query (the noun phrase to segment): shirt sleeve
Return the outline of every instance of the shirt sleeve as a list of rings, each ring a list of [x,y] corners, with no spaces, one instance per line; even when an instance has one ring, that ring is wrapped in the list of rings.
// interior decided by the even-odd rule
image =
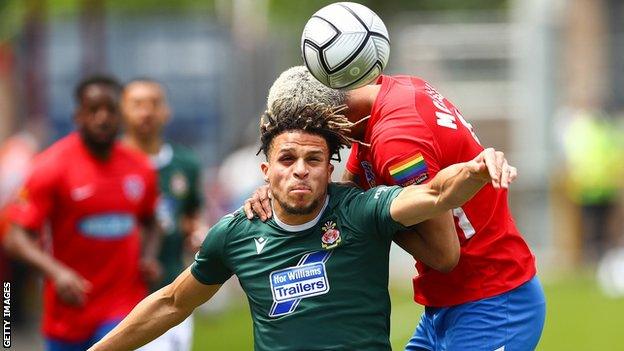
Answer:
[[[229,227],[232,217],[231,215],[223,218],[211,228],[204,241],[199,251],[195,256],[195,260],[191,268],[191,272],[196,279],[200,282],[207,285],[221,284],[228,280],[233,274],[232,270],[227,266],[225,258],[225,246],[227,234],[229,231]]]
[[[431,132],[423,123],[415,123],[406,126],[400,130],[400,134],[388,139],[383,146],[376,148],[374,159],[380,163],[380,167],[383,173],[382,176],[386,184],[399,185],[403,187],[414,184],[420,184],[425,183],[432,179],[440,170],[441,166],[435,142]]]
[[[383,239],[391,240],[393,236],[397,231],[407,229],[403,225],[393,220],[390,214],[390,207],[393,200],[403,189],[398,186],[380,186],[364,191],[353,189],[355,193],[348,198],[348,202],[344,208],[347,213],[350,223],[362,232],[366,233],[373,232],[379,234]]]
[[[477,155],[483,150],[471,124],[467,122],[456,107],[429,84],[425,82],[424,89],[416,93],[413,113],[415,118],[400,118],[389,132],[382,133],[379,139],[385,141],[377,144],[375,150],[375,158],[380,160],[381,164],[376,164],[383,172],[383,176],[388,184],[395,184],[403,186],[428,182],[443,168],[455,163],[468,161]]]
[[[17,194],[14,200],[9,206],[7,210],[7,216],[10,221],[30,230],[39,230],[49,216],[54,203],[55,193],[58,188],[58,174],[44,163],[35,162],[28,177]]]

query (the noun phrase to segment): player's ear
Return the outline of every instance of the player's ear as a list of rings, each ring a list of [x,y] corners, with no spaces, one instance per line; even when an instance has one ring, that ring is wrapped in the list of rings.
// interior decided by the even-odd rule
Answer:
[[[329,162],[328,169],[328,182],[331,182],[331,177],[333,173],[334,169],[334,165],[330,163]]]
[[[164,116],[164,124],[166,124],[170,121],[172,113],[172,112],[171,108],[167,102],[165,102],[163,107],[164,111],[163,110]]]
[[[269,171],[269,167],[270,167],[268,162],[262,162],[260,166],[263,173],[263,177],[265,182],[268,183],[269,181],[268,173]]]

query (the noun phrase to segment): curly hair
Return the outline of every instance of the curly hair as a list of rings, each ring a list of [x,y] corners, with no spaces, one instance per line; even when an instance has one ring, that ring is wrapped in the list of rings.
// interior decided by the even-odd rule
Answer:
[[[328,146],[330,158],[334,160],[334,155],[338,155],[339,161],[339,150],[343,147],[350,147],[352,140],[348,135],[349,131],[353,124],[341,113],[346,109],[346,105],[336,106],[331,106],[321,103],[315,103],[300,106],[293,110],[292,114],[276,116],[268,110],[263,113],[260,120],[261,147],[258,153],[262,152],[268,157],[272,142],[275,137],[285,132],[292,131],[302,131],[323,137],[326,141]]]
[[[107,75],[93,75],[82,80],[76,85],[74,92],[74,96],[75,100],[79,105],[84,94],[86,89],[91,85],[102,85],[110,87],[114,91],[116,95],[120,94],[122,90],[122,86],[115,77]]]

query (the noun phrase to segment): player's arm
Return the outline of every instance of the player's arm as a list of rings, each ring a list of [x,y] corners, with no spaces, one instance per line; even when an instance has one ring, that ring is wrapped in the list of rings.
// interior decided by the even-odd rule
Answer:
[[[460,255],[460,245],[451,211],[447,211],[441,215],[422,222],[411,228],[413,230],[399,232],[393,237],[394,242],[404,250],[412,255],[416,260],[425,264],[431,268],[441,272],[449,272],[458,264]]]
[[[449,272],[458,264],[460,253],[459,242],[455,228],[452,214],[449,210],[447,213],[420,223],[413,227],[408,231],[402,231],[395,234],[393,240],[404,250],[409,253],[417,260],[436,270],[443,272]],[[360,145],[354,144],[342,176],[342,181],[359,183],[358,174],[361,174],[361,164],[357,157],[358,155],[357,149]],[[412,148],[419,149],[423,147],[422,143],[415,145],[411,145]]]
[[[361,166],[360,161],[358,157],[359,152],[358,152],[360,145],[357,143],[352,143],[351,151],[345,165],[345,168],[341,177],[341,182],[344,182],[358,184],[360,180],[358,175],[361,170]]]
[[[220,284],[206,285],[198,281],[191,273],[190,267],[177,277],[175,281],[152,294],[138,304],[124,320],[89,350],[93,351],[100,350],[133,350],[147,343],[161,335],[167,330],[180,323],[190,315],[195,308],[207,301],[216,293],[221,286]]]
[[[182,214],[180,218],[180,227],[184,237],[184,243],[185,249],[189,252],[194,253],[198,251],[202,243],[205,238],[209,228],[202,216],[202,206],[204,202],[201,183],[201,174],[199,161],[193,156],[190,166],[189,177],[189,183],[190,185],[188,195],[184,200],[182,207]]]
[[[345,169],[343,173],[341,178],[341,182],[350,182],[355,183],[357,184],[359,180],[357,174],[353,173],[347,169]]]
[[[412,185],[405,188],[400,193],[392,202],[390,209],[391,218],[405,226],[411,226],[426,220],[440,215],[447,211],[462,205],[478,192],[484,185],[491,181],[495,188],[507,188],[510,182],[514,180],[517,174],[515,168],[508,165],[502,152],[498,152],[490,148],[485,150],[472,160],[468,162],[452,165],[440,171],[429,183],[422,185]]]
[[[143,277],[148,283],[155,283],[159,282],[162,276],[162,269],[158,256],[160,252],[163,237],[164,233],[157,220],[155,213],[158,194],[157,179],[157,174],[154,169],[150,169],[145,175],[145,195],[143,198],[138,216],[141,225],[142,245],[142,251],[140,263],[140,270]]]
[[[40,271],[53,282],[57,293],[63,301],[69,304],[76,305],[80,305],[84,304],[86,298],[86,294],[91,288],[90,282],[40,248],[36,241],[32,238],[36,235],[30,232],[21,226],[14,224],[4,238],[2,243],[6,252],[10,255],[25,262]]]
[[[158,257],[160,250],[162,241],[163,233],[154,216],[150,216],[142,221],[143,247],[143,251],[140,263],[140,267],[142,274],[147,281],[151,283],[157,282],[161,279],[162,271]]]

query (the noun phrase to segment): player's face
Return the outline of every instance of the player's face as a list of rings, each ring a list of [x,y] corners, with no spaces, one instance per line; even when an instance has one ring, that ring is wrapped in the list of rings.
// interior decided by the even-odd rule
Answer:
[[[133,82],[126,86],[122,98],[122,112],[126,127],[130,133],[143,139],[148,139],[159,136],[169,117],[170,112],[165,97],[164,92],[158,84],[151,82]]]
[[[102,151],[110,148],[115,139],[120,126],[119,103],[119,95],[114,89],[106,85],[100,84],[93,84],[86,87],[81,98],[80,103],[75,114],[75,120],[78,128],[83,138],[88,145]]]
[[[268,162],[262,163],[262,170],[265,175],[265,180],[269,183],[274,202],[274,206],[277,211],[287,215],[316,215],[316,211],[321,207],[325,198],[333,167],[329,162],[329,151],[327,143],[323,137],[298,131],[283,132],[273,139],[269,154]]]

